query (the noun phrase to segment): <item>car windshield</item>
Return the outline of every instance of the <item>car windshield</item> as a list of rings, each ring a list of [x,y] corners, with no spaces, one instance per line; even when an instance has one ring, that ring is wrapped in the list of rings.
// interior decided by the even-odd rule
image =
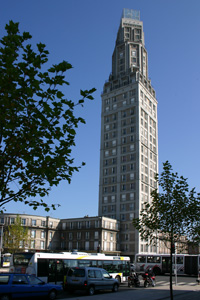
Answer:
[[[102,272],[104,278],[111,278],[110,274],[104,270]]]
[[[38,278],[34,276],[29,275],[28,277],[30,284],[41,284],[44,282]]]

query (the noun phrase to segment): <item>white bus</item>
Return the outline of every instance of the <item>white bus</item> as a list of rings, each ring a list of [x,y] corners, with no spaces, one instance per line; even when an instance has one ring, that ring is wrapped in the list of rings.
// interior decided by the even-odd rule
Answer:
[[[170,254],[136,254],[135,259],[135,266],[136,272],[144,272],[150,268],[153,269],[153,270],[156,275],[168,273],[170,272]],[[200,270],[200,255],[178,254],[173,254],[173,270],[177,269],[177,274],[199,275],[198,274]]]
[[[44,281],[47,282],[61,283],[65,283],[65,279],[67,272],[70,267],[98,267],[106,269],[110,274],[120,282],[126,281],[130,273],[130,257],[114,256],[109,256],[104,254],[96,253],[98,254],[93,254],[77,252],[50,253],[42,253],[36,252],[30,260],[26,273],[30,274],[34,274]]]

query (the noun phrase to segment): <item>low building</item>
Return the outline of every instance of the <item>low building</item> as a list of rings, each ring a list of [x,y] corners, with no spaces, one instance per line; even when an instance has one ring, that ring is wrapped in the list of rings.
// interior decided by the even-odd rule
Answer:
[[[105,217],[90,217],[86,216],[82,218],[64,219],[61,220],[62,227],[61,234],[61,246],[62,250],[70,251],[75,249],[92,253],[93,252],[98,252],[115,255],[120,254],[118,242],[119,222],[113,219]]]
[[[60,219],[48,217],[23,214],[6,214],[0,214],[1,239],[2,243],[1,248],[4,252],[9,252],[9,249],[4,249],[3,234],[9,225],[13,225],[18,215],[21,219],[22,226],[28,227],[29,235],[29,241],[25,247],[26,251],[50,251],[54,252],[59,251],[71,251],[75,249],[79,251],[90,252],[98,252],[115,255],[120,254],[118,243],[118,239],[119,225],[118,221],[105,217],[90,217],[86,216],[82,218],[64,219]]]

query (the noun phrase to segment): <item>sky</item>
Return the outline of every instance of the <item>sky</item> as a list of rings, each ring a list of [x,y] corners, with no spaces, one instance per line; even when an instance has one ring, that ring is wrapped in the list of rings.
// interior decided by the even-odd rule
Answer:
[[[86,119],[86,124],[79,127],[76,138],[76,147],[72,150],[77,166],[83,161],[87,163],[78,173],[74,174],[70,185],[66,182],[61,182],[58,187],[54,187],[45,199],[49,203],[58,203],[62,205],[55,211],[45,212],[43,208],[39,208],[35,211],[28,206],[13,202],[6,205],[7,213],[20,213],[49,216],[56,218],[72,218],[98,215],[99,169],[100,155],[101,95],[104,84],[111,72],[112,55],[123,8],[135,9],[140,11],[140,20],[143,21],[146,48],[148,53],[149,76],[156,93],[156,97],[158,101],[158,134],[159,156],[159,172],[162,172],[162,164],[167,160],[171,163],[174,171],[188,179],[190,188],[196,187],[197,192],[200,192],[200,96],[200,4],[200,0],[103,0],[99,1],[91,0],[9,0],[5,1],[1,0],[0,21],[0,38],[5,35],[5,25],[11,20],[20,23],[20,31],[28,31],[33,36],[31,44],[35,45],[40,42],[45,43],[50,53],[49,58],[50,65],[66,60],[73,65],[73,69],[66,73],[66,78],[71,84],[65,91],[66,97],[75,101],[80,99],[80,89],[89,89],[94,87],[98,90],[94,93],[95,101],[88,100],[83,108],[78,108],[76,113]]]

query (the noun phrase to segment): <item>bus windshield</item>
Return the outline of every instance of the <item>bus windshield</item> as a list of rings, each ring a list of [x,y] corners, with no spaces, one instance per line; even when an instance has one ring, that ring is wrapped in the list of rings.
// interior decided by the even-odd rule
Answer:
[[[13,265],[16,266],[28,266],[30,260],[33,254],[34,253],[30,253],[26,252],[28,253],[17,253],[13,254]]]

